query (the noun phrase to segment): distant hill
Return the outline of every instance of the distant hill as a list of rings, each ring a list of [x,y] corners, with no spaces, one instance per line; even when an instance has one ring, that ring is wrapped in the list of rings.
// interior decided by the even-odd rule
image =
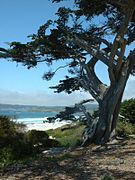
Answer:
[[[0,104],[0,111],[23,111],[27,112],[31,111],[38,112],[50,112],[52,111],[55,112],[53,111],[58,112],[63,111],[65,106],[43,106],[27,105],[20,105],[4,104]],[[97,109],[98,105],[97,107],[97,104],[89,104],[86,106],[88,110],[92,110],[92,111],[96,109]]]
[[[28,105],[19,105],[5,104],[0,104],[0,111],[5,111],[3,110],[9,111],[7,110],[12,111],[26,111],[30,112],[28,111],[40,112],[53,111],[51,110],[58,112],[56,111],[60,111],[64,109],[64,107],[62,106],[42,106]]]

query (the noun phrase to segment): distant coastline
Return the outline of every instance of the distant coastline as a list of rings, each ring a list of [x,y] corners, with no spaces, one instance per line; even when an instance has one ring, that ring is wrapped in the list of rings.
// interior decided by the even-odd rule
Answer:
[[[0,111],[8,110],[17,111],[17,110],[24,111],[32,111],[36,112],[35,111],[39,112],[39,111],[41,112],[54,111],[58,112],[64,110],[64,107],[66,106],[45,106],[29,105],[22,105],[6,104],[0,104]],[[97,109],[98,105],[93,103],[92,104],[88,104],[87,107],[88,109],[93,110]]]
[[[21,105],[7,104],[0,104],[0,110],[10,110],[17,111],[15,110],[28,111],[35,111],[33,112],[38,111],[42,112],[45,111],[43,112],[49,111],[53,111],[51,110],[55,111],[54,110],[59,112],[60,111],[64,109],[64,106],[44,106],[30,105]]]
[[[48,117],[53,117],[59,112],[64,110],[64,106],[42,106],[20,105],[4,104],[0,104],[0,115],[5,115],[10,117],[16,121],[16,122],[25,124],[27,126],[27,130],[35,129],[38,130],[43,130],[54,129],[61,126],[66,124],[70,122],[64,121],[58,122],[58,121],[51,123],[50,123],[46,121]],[[89,104],[87,107],[88,110],[92,112],[93,111],[97,109],[97,105],[95,104]]]

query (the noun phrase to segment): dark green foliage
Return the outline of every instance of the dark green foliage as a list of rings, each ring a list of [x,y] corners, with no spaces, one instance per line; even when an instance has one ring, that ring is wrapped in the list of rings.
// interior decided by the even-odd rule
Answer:
[[[78,107],[74,106],[75,107],[65,107],[64,110],[59,112],[59,113],[54,116],[56,117],[52,117],[46,118],[51,122],[53,122],[57,119],[59,119],[59,121],[66,120],[74,121],[74,122],[78,120],[79,119],[75,117],[75,113],[80,113],[81,111]],[[82,116],[82,113],[81,114]]]
[[[74,91],[79,90],[82,88],[81,84],[79,84],[78,80],[74,78],[69,78],[67,76],[65,80],[61,80],[59,85],[53,87],[49,87],[52,89],[56,89],[57,90],[53,92],[59,93],[64,91],[69,94],[70,94]]]
[[[130,135],[135,134],[135,99],[128,99],[130,100],[126,100],[121,103],[120,113],[121,117],[120,115],[118,123],[116,130],[118,136],[127,137]]]
[[[12,60],[27,66],[28,68],[36,66],[39,62],[45,62],[51,66],[56,60],[58,61],[68,59],[68,63],[69,69],[68,71],[71,76],[63,80],[61,80],[59,85],[53,87],[58,93],[64,91],[69,94],[76,90],[81,90],[82,86],[78,79],[85,75],[81,73],[80,63],[79,59],[86,61],[87,57],[91,53],[86,50],[78,46],[78,45],[74,40],[75,35],[88,43],[89,43],[89,47],[95,48],[101,45],[101,38],[106,40],[108,35],[111,35],[117,32],[119,27],[125,16],[123,7],[126,5],[126,1],[122,1],[123,6],[116,2],[108,0],[99,1],[97,0],[74,0],[74,8],[72,9],[60,7],[57,13],[57,19],[53,21],[49,20],[44,24],[40,27],[36,34],[30,35],[31,41],[25,44],[22,44],[18,42],[14,42],[10,43],[10,49],[6,50],[2,48],[0,50],[3,54],[1,52],[0,57],[3,57],[12,58]],[[129,44],[134,41],[135,27],[135,12],[133,15],[132,21],[129,25],[126,36],[127,43]],[[53,72],[49,71],[44,74],[43,79],[49,80],[55,75],[55,69]],[[111,51],[110,47],[112,43],[108,37],[108,44],[106,44],[108,50]],[[102,20],[102,23],[95,23],[99,20],[97,19]],[[62,0],[55,0],[51,2],[59,2]],[[97,20],[94,19],[96,15]]]
[[[35,149],[36,151],[41,152],[43,152],[41,151],[45,148],[53,147],[57,147],[60,146],[60,143],[57,141],[53,139],[49,139],[49,138],[48,134],[44,131],[30,130],[32,131],[30,131],[27,133],[26,133],[25,137],[30,144],[32,144],[32,145]]]
[[[13,139],[16,133],[16,127],[14,122],[10,120],[10,118],[6,116],[0,116],[0,148],[7,146],[12,143],[12,137]]]
[[[44,131],[40,131],[32,130],[26,133],[27,132],[22,132],[20,128],[24,128],[24,126],[23,125],[19,125],[12,121],[9,117],[5,116],[0,116],[0,167],[2,167],[14,162],[16,160],[24,159],[25,158],[31,156],[40,152],[45,148],[52,147],[60,146],[59,142],[58,141],[49,139],[49,138],[48,134]]]
[[[58,112],[60,113],[56,115],[56,119],[59,118],[62,120],[75,120],[76,119],[74,115],[74,113],[79,112],[79,111],[80,110],[75,107],[65,107],[65,110],[60,112]]]
[[[4,147],[6,148],[0,148],[0,168],[7,166],[11,163],[13,162],[14,158],[12,153],[12,149],[10,148]]]
[[[57,17],[55,20],[49,20],[39,28],[36,34],[30,35],[31,40],[25,44],[14,42],[10,43],[10,48],[7,50],[0,48],[0,58],[7,58],[18,63],[21,63],[29,68],[34,67],[39,63],[44,62],[48,65],[52,66],[54,62],[59,61],[61,65],[56,69],[52,69],[47,72],[45,72],[43,78],[49,81],[56,73],[56,72],[62,68],[66,68],[67,74],[64,74],[65,78],[64,80],[60,80],[60,84],[50,88],[57,90],[54,92],[65,92],[69,94],[73,92],[82,90],[92,95],[94,99],[98,102],[100,111],[98,120],[92,123],[88,123],[91,129],[88,138],[93,142],[100,144],[106,143],[116,127],[120,104],[125,87],[130,74],[134,74],[135,70],[135,48],[125,56],[126,45],[130,45],[134,42],[135,26],[135,0],[123,0],[119,1],[111,0],[104,0],[100,1],[96,0],[74,0],[73,7],[71,8],[60,7],[56,13]],[[96,74],[95,67],[99,60],[108,67],[108,76],[110,80],[110,84],[106,86]],[[82,106],[82,111],[85,115],[85,119],[89,122],[92,118],[89,112],[84,111],[86,110]],[[63,0],[52,0],[52,2],[59,2]],[[94,128],[93,129],[93,124],[98,127]]]
[[[10,135],[14,134],[15,132],[15,123],[7,116],[0,116],[0,133],[4,135],[6,135],[8,133]]]
[[[129,136],[130,135],[135,135],[135,125],[132,124],[128,122],[125,121],[127,120],[120,121],[122,120],[119,120],[116,128],[116,135],[121,137],[125,137],[124,138]]]
[[[44,131],[30,130],[32,131],[30,131],[26,134],[27,140],[33,144],[34,145],[38,145],[43,144],[41,145],[46,145],[46,143],[49,137],[47,133]]]
[[[28,141],[25,137],[25,134],[21,133],[17,133],[15,137],[12,139],[13,143],[11,147],[12,148],[12,152],[14,159],[22,159],[27,156],[32,156],[35,152],[36,154],[36,152],[35,148],[34,148],[32,143]]]
[[[63,127],[52,130],[48,130],[47,133],[51,136],[57,139],[55,140],[59,142],[60,142],[61,146],[67,147],[71,147],[81,145],[81,136],[83,131],[85,127],[85,126],[80,123],[74,123],[72,124],[63,126]]]
[[[125,16],[125,9],[127,1],[122,1],[122,5],[116,1],[108,0],[104,0],[100,1],[96,0],[74,0],[74,8],[68,9],[70,8],[61,7],[58,9],[56,21],[49,20],[44,24],[40,26],[36,34],[30,35],[31,41],[25,44],[21,44],[20,42],[14,42],[10,43],[10,49],[6,50],[2,48],[0,50],[0,57],[8,58],[12,58],[12,60],[21,63],[29,68],[34,67],[40,62],[45,62],[52,66],[53,62],[68,59],[69,73],[71,77],[61,80],[59,85],[54,87],[56,90],[56,92],[60,92],[64,91],[70,93],[76,90],[80,90],[82,87],[77,78],[82,78],[80,77],[85,75],[81,73],[80,63],[80,59],[86,60],[88,56],[86,55],[94,55],[84,48],[80,47],[75,41],[75,36],[79,37],[80,39],[85,40],[95,52],[96,48],[101,46],[102,38],[107,42],[106,46],[110,53],[112,43],[109,37],[107,38],[108,35],[114,35],[117,31]],[[129,44],[134,41],[135,27],[135,12],[129,25],[126,35],[125,35],[127,43]],[[44,74],[43,79],[49,80],[55,75],[55,69],[53,72],[49,71]],[[59,2],[63,0],[52,0],[52,2]],[[97,23],[99,19],[102,23]],[[96,20],[94,19],[96,16]]]
[[[130,123],[135,124],[135,99],[130,99],[128,100],[124,100],[126,101],[122,102],[120,110],[120,114],[125,117],[126,121]]]
[[[18,127],[21,128],[21,126],[20,126],[11,120],[9,117],[5,116],[0,116],[0,150],[3,152],[4,152],[4,148],[6,153],[7,152],[8,153],[6,154],[10,156],[10,153],[11,153],[12,158],[15,159],[20,159],[28,155],[33,154],[34,150],[32,144],[28,142],[25,138],[25,134],[18,131]],[[2,155],[3,153],[1,154],[1,159],[3,158]],[[6,150],[7,148],[7,151]]]

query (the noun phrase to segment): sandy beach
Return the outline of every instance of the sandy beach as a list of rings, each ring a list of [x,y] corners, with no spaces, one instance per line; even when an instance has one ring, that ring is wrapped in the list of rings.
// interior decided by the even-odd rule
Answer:
[[[39,130],[43,131],[51,129],[55,129],[64,125],[69,124],[72,122],[70,121],[61,121],[62,122],[47,123],[49,122],[41,123],[36,123],[26,124],[26,131],[36,129],[34,130]]]

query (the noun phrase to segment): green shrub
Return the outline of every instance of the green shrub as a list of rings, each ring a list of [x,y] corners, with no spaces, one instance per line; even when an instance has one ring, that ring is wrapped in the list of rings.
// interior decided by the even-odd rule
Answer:
[[[12,142],[12,138],[15,136],[16,132],[15,123],[12,121],[11,121],[9,117],[5,116],[0,116],[0,148],[7,146]]]
[[[49,139],[49,135],[44,131],[43,131],[32,130],[28,132],[25,136],[26,139],[29,144],[33,144],[32,145],[34,148],[36,152],[43,152],[41,151],[45,148],[53,147],[57,147],[61,145],[60,144],[57,140],[51,139]]]
[[[48,130],[47,133],[51,136],[55,138],[56,138],[57,141],[60,142],[60,145],[65,147],[76,146],[81,144],[81,136],[85,126],[80,124],[79,122],[78,124],[74,125],[74,127],[71,126],[70,128],[70,125],[68,129],[67,126],[66,126],[52,130]]]
[[[125,120],[133,124],[135,124],[135,99],[128,99],[130,100],[126,100],[122,102],[120,110],[120,114],[125,117]]]
[[[49,137],[47,133],[44,131],[42,131],[32,130],[28,132],[26,136],[28,141],[32,143],[34,145],[38,145],[42,144],[42,145],[46,146],[46,143]]]
[[[60,146],[59,142],[57,140],[49,139],[49,138],[48,134],[44,131],[40,131],[32,130],[26,133],[23,132],[25,132],[24,130],[25,126],[12,121],[9,117],[5,116],[0,116],[0,167],[3,167],[15,162],[15,161],[22,160],[26,158],[31,157],[36,154],[43,151],[45,147],[53,147]]]
[[[17,133],[16,136],[14,136],[13,142],[11,146],[12,150],[12,152],[14,159],[21,159],[27,156],[29,156],[34,155],[32,154],[36,151],[35,150],[32,143],[28,141],[25,137],[25,134],[21,133]]]
[[[1,114],[0,119],[0,133],[6,134],[10,134],[15,133],[15,122],[14,122],[9,118],[11,117],[6,116],[2,116]]]
[[[135,134],[135,125],[132,124],[128,122],[123,120],[124,121],[120,120],[119,119],[116,130],[117,135],[123,137],[127,137],[128,135]]]
[[[10,148],[4,148],[0,149],[0,168],[3,167],[4,167],[12,163],[14,158],[13,159],[12,149]]]
[[[19,132],[18,130],[18,126],[20,128],[25,126],[21,126],[11,120],[9,117],[5,116],[0,116],[0,154],[0,162],[1,166],[4,162],[4,165],[7,161],[7,164],[10,158],[10,160],[15,159],[21,159],[25,157],[26,156],[31,155],[34,151],[33,147],[31,143],[27,141],[24,134]]]

